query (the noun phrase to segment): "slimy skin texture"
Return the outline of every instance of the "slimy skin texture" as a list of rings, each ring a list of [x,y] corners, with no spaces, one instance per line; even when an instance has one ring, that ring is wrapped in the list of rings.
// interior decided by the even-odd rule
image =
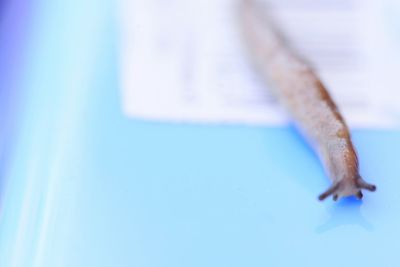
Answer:
[[[309,64],[294,52],[287,44],[268,18],[263,12],[263,8],[253,0],[240,0],[239,15],[244,39],[256,67],[264,79],[270,83],[272,92],[280,103],[284,106],[291,116],[299,130],[311,144],[322,162],[328,175],[332,182],[332,186],[319,196],[320,201],[331,195],[335,201],[339,198],[353,195],[359,199],[363,198],[362,189],[376,191],[376,186],[365,182],[359,174],[359,167],[357,155],[351,140],[350,132],[336,105],[320,80]]]

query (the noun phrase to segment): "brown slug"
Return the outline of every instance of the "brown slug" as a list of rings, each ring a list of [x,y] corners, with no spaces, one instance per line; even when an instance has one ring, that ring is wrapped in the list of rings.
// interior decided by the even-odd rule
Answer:
[[[335,201],[339,198],[353,195],[359,199],[363,198],[362,189],[376,191],[376,186],[368,183],[361,178],[359,171],[359,167],[357,155],[351,139],[351,135],[344,119],[325,87],[311,66],[292,49],[281,35],[268,16],[263,12],[263,8],[255,0],[240,0],[239,15],[244,40],[254,63],[263,78],[270,83],[272,92],[276,98],[285,108],[293,119],[294,123],[306,139],[310,142],[324,166],[327,173],[332,181],[332,186],[318,197],[321,201],[331,195]]]

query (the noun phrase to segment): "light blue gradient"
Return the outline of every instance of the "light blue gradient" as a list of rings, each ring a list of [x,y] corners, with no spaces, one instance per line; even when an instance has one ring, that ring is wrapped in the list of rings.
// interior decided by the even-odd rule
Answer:
[[[365,197],[363,203],[353,200],[317,202],[316,196],[330,184],[316,158],[292,129],[187,125],[154,123],[130,119],[122,114],[118,76],[117,33],[114,1],[42,0],[35,3],[32,40],[26,45],[29,52],[27,72],[22,76],[25,93],[25,106],[14,151],[11,157],[0,220],[0,266],[33,266],[37,267],[72,266],[135,266],[139,267],[238,266],[396,266],[400,228],[400,178],[400,133],[386,131],[354,131],[354,139],[360,155],[362,175],[369,181],[378,184],[378,191]]]

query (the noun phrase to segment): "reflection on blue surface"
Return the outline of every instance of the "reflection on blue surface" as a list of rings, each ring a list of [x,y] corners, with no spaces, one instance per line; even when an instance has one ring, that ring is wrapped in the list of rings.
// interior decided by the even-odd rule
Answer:
[[[397,154],[400,149],[400,134],[395,132],[356,131],[353,136],[360,155],[362,175],[379,186],[375,194],[367,194],[363,203],[350,199],[338,203],[317,201],[316,196],[330,184],[315,157],[291,129],[181,125],[172,125],[127,119],[121,112],[118,76],[116,33],[112,2],[44,0],[38,4],[28,70],[22,86],[27,90],[26,106],[15,150],[10,163],[3,208],[0,218],[0,266],[263,266],[393,266],[397,259],[397,244],[400,237],[400,196],[397,191],[400,186],[400,166]]]
[[[336,205],[334,205],[329,208],[330,218],[325,222],[318,227],[316,231],[318,233],[324,233],[341,226],[358,226],[363,228],[364,230],[372,232],[374,228],[373,224],[366,219],[362,214],[361,209],[363,202],[359,201],[354,198],[348,198],[341,201]]]

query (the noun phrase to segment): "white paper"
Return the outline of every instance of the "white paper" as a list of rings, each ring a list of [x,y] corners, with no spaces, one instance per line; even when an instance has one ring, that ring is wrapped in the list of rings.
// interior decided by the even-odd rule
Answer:
[[[288,122],[288,117],[269,94],[268,89],[256,74],[243,46],[238,23],[237,0],[121,0],[121,62],[123,111],[131,117],[170,121],[259,124],[264,125],[281,125]],[[400,107],[394,99],[399,100],[400,95],[396,81],[396,68],[400,69],[394,58],[400,57],[395,48],[396,41],[389,39],[390,34],[381,29],[385,24],[382,9],[396,2],[384,1],[377,6],[377,1],[355,0],[273,0],[267,5],[280,27],[296,49],[313,64],[338,104],[351,127],[396,127],[400,121]]]

